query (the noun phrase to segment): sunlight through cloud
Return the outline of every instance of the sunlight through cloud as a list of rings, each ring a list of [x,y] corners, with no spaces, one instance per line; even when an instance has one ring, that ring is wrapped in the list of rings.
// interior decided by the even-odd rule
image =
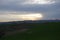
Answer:
[[[24,13],[22,14],[17,14],[18,13],[20,12],[6,12],[6,13],[10,13],[8,14],[1,14],[0,17],[1,17],[3,18],[0,18],[1,20],[0,19],[1,23],[3,21],[18,21],[31,20],[41,20],[43,17],[42,13],[33,13],[21,12],[19,13]],[[11,15],[11,13],[12,13],[12,14]],[[5,12],[4,12],[4,13],[5,13]],[[16,13],[16,14],[15,14],[15,13]]]
[[[40,20],[43,16],[40,14],[26,14],[24,15],[20,15],[20,17],[24,20]]]
[[[52,4],[56,2],[53,0],[28,0],[22,4]]]

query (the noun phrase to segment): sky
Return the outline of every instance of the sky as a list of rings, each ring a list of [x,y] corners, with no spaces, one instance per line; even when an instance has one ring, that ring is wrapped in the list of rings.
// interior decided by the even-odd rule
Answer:
[[[0,0],[0,22],[11,21],[15,21],[28,20],[42,20],[55,19],[60,19],[60,0]]]

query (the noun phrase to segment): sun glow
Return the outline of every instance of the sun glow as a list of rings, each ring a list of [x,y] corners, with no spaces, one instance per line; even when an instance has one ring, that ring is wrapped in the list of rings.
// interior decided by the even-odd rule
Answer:
[[[4,14],[0,15],[1,19],[0,17],[1,21],[0,19],[1,22],[14,21],[19,21],[30,20],[34,21],[35,20],[39,20],[43,19],[43,17],[42,13],[25,13],[21,14],[6,14],[2,15]]]
[[[26,14],[24,15],[20,15],[21,19],[26,20],[40,20],[43,16],[40,14]]]

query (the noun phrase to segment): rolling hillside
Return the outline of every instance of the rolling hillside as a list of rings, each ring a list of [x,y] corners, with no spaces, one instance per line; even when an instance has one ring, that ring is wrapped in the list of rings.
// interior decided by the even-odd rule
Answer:
[[[3,40],[56,40],[60,39],[60,22],[48,22],[44,23],[35,23],[23,24],[23,26],[27,26],[27,29],[29,29],[23,32],[18,32],[17,30],[17,33],[12,35],[5,36],[1,38],[0,39]]]

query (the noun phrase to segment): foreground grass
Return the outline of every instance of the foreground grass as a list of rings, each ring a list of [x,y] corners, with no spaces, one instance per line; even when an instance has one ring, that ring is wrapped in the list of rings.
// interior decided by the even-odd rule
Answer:
[[[60,39],[60,22],[57,23],[53,22],[52,23],[48,23],[38,24],[28,24],[26,25],[33,27],[31,29],[26,31],[27,32],[20,33],[16,33],[15,35],[5,36],[7,37],[2,37],[0,40],[56,40]]]

